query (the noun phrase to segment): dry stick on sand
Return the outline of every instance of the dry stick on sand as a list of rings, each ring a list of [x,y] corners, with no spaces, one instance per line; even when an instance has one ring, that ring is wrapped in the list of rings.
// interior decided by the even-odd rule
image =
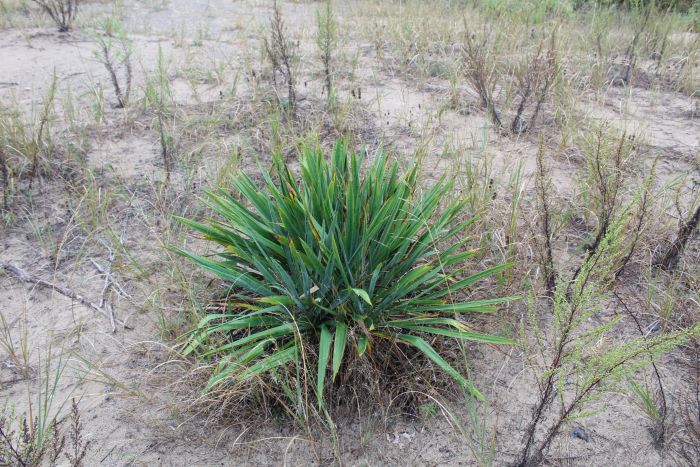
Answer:
[[[109,265],[107,268],[103,268],[91,258],[91,261],[95,266],[104,276],[104,284],[100,296],[100,301],[98,306],[106,310],[109,316],[110,322],[112,326],[112,332],[116,330],[114,313],[110,303],[106,303],[105,297],[111,284],[110,278],[111,272],[111,265],[114,260],[114,252],[108,247],[110,255],[109,258]]]
[[[102,314],[112,322],[112,332],[116,332],[116,324],[122,325],[126,329],[133,329],[122,321],[116,318],[105,309],[91,302],[86,298],[67,287],[62,286],[43,280],[24,271],[12,264],[6,263],[0,263],[0,267],[6,271],[11,275],[24,282],[33,284],[51,289],[82,304],[87,307]]]
[[[107,275],[106,281],[108,280],[111,287],[118,292],[118,294],[128,299],[132,298],[115,279],[111,276],[111,267],[108,269],[103,266],[91,258],[90,261],[101,274]],[[103,297],[107,288],[104,288],[102,294]]]
[[[106,268],[102,266],[93,259],[91,258],[90,260],[95,267],[100,273],[104,275],[104,284],[100,295],[100,299],[99,306],[102,307],[104,306],[106,293],[111,284],[110,278],[111,270],[111,266]]]
[[[101,292],[99,306],[104,308],[105,302],[105,296],[107,291],[111,284],[111,266],[115,259],[114,251],[104,242],[102,242],[107,249],[109,253],[108,261],[109,265],[105,268],[98,264],[95,260],[91,258],[90,260],[97,270],[104,275],[104,284]]]
[[[91,258],[90,260],[97,270],[104,275],[104,284],[100,296],[99,307],[104,308],[109,314],[110,321],[114,332],[115,328],[115,319],[112,306],[110,302],[106,302],[106,293],[109,291],[110,287],[116,288],[119,293],[127,297],[129,297],[118,284],[114,282],[111,276],[112,272],[112,265],[115,259],[114,251],[109,246],[106,242],[102,241],[101,242],[107,249],[109,253],[108,266],[104,267]]]
[[[693,215],[688,221],[682,221],[676,238],[663,255],[654,260],[654,266],[659,267],[665,270],[670,270],[674,269],[678,262],[681,254],[684,250],[687,243],[693,235],[694,231],[700,227],[700,206],[698,206]]]

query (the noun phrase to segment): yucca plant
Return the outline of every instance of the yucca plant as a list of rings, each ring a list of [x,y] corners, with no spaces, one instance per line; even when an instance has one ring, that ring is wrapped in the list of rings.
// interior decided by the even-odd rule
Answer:
[[[184,348],[184,353],[220,358],[218,368],[208,383],[207,390],[229,378],[241,380],[274,371],[281,365],[300,363],[302,354],[314,355],[316,397],[322,407],[327,372],[334,381],[351,359],[362,358],[385,346],[374,345],[380,341],[416,348],[479,399],[483,396],[425,340],[444,337],[505,345],[511,340],[474,331],[458,317],[466,313],[488,313],[513,297],[460,301],[460,292],[476,282],[508,267],[504,264],[465,277],[463,270],[474,251],[465,251],[466,240],[455,240],[474,220],[461,218],[466,203],[454,199],[439,213],[442,202],[448,199],[453,184],[443,181],[422,193],[417,186],[417,166],[401,174],[397,162],[390,162],[382,151],[368,163],[363,175],[363,157],[349,151],[347,141],[339,141],[328,159],[317,145],[305,145],[300,152],[300,171],[298,179],[280,158],[275,158],[274,175],[261,168],[264,183],[260,187],[246,174],[234,180],[235,195],[224,191],[207,193],[206,204],[222,218],[205,224],[181,218],[181,221],[223,247],[216,260],[177,250],[231,285],[223,312],[206,315],[199,323]]]

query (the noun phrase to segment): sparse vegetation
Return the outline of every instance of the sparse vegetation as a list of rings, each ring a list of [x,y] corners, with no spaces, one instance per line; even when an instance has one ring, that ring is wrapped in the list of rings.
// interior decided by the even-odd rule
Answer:
[[[12,203],[12,199],[19,186],[19,181],[26,178],[30,179],[28,186],[31,190],[36,178],[41,175],[52,173],[57,166],[54,154],[55,147],[52,136],[52,121],[54,117],[54,109],[57,81],[57,76],[54,74],[47,92],[38,110],[28,118],[17,109],[8,109],[0,107],[0,152],[2,160],[3,204],[5,210],[9,211]]]
[[[642,337],[616,345],[606,346],[599,343],[607,341],[606,335],[614,329],[620,319],[614,318],[592,327],[583,324],[597,312],[611,282],[617,260],[620,256],[620,235],[622,224],[616,223],[572,276],[572,281],[561,280],[554,294],[553,315],[554,341],[538,338],[533,344],[523,334],[523,347],[534,351],[533,360],[541,356],[547,362],[536,376],[540,394],[530,421],[525,430],[525,440],[517,466],[540,465],[550,445],[565,423],[580,419],[586,415],[590,404],[599,399],[604,392],[616,390],[619,383],[648,363],[647,356],[656,356],[700,334],[700,325],[694,325],[689,329],[648,338]],[[528,325],[534,329],[534,336],[543,336],[535,315],[531,310]]]
[[[136,1],[0,0],[0,406],[0,465],[206,464],[297,465],[441,465],[459,462],[470,465],[698,465],[700,461],[700,260],[700,35],[696,2],[685,0],[479,0],[308,2],[285,0]]]

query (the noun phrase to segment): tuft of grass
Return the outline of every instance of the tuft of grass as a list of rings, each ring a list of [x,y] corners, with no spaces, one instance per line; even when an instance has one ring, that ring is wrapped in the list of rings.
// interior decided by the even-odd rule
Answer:
[[[276,178],[262,169],[263,185],[259,186],[246,174],[232,181],[236,192],[208,192],[207,205],[222,218],[203,223],[181,218],[182,222],[203,234],[206,239],[223,247],[216,260],[181,250],[177,251],[230,284],[222,308],[202,318],[183,349],[184,354],[197,354],[203,358],[220,358],[218,368],[207,384],[207,391],[229,378],[240,381],[274,372],[280,365],[294,365],[312,384],[320,408],[324,407],[328,373],[334,382],[357,360],[374,361],[389,358],[376,352],[393,348],[411,348],[425,356],[480,400],[483,395],[436,350],[435,342],[444,337],[494,344],[510,344],[511,340],[474,331],[460,317],[468,313],[493,313],[499,304],[515,299],[511,297],[464,301],[462,293],[475,283],[508,267],[504,263],[468,276],[463,274],[474,251],[465,251],[466,240],[455,239],[475,220],[471,217],[463,218],[465,200],[450,200],[441,211],[440,206],[449,195],[452,184],[443,180],[421,193],[418,187],[416,164],[404,172],[381,151],[371,159],[363,177],[364,157],[350,150],[347,141],[338,141],[328,160],[321,148],[308,143],[301,148],[299,179],[278,155],[275,159]],[[306,373],[309,360],[316,362],[316,375]],[[391,358],[407,355],[402,352],[391,352]]]
[[[3,209],[9,213],[14,195],[20,188],[19,183],[22,178],[29,178],[30,191],[37,176],[54,174],[61,166],[55,159],[56,148],[53,139],[53,130],[52,125],[55,112],[54,106],[58,79],[54,72],[48,91],[44,98],[38,114],[32,113],[31,118],[26,118],[20,110],[0,106],[0,169],[2,177],[3,193]]]
[[[651,422],[650,433],[656,444],[663,445],[663,439],[665,416],[664,409],[655,396],[648,388],[645,383],[644,387],[632,378],[629,383],[629,389],[628,393],[632,402],[647,419]]]
[[[34,467],[44,465],[54,466],[59,465],[69,465],[73,467],[80,467],[84,465],[84,461],[90,442],[83,438],[83,425],[80,419],[79,407],[73,397],[69,426],[67,432],[71,446],[66,446],[66,435],[60,428],[60,417],[67,400],[57,405],[57,392],[68,363],[64,358],[63,349],[57,355],[58,360],[52,372],[53,358],[52,349],[49,345],[46,361],[38,363],[43,369],[37,376],[37,393],[34,398],[29,397],[27,412],[19,413],[11,402],[5,401],[0,410],[0,465]],[[60,462],[64,456],[68,463]],[[26,390],[30,393],[30,381]]]

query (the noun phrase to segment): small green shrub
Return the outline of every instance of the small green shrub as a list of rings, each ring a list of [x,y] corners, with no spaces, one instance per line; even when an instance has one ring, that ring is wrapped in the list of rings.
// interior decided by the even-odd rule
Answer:
[[[450,201],[440,214],[439,209],[453,187],[444,180],[422,193],[418,187],[416,166],[402,174],[383,152],[369,160],[366,175],[362,175],[363,158],[349,151],[347,141],[337,143],[328,161],[320,148],[308,144],[301,150],[299,179],[279,157],[275,158],[276,179],[263,169],[264,183],[259,187],[245,174],[233,181],[236,193],[208,193],[208,206],[222,217],[204,224],[180,218],[182,222],[204,234],[205,238],[224,247],[217,261],[178,249],[180,253],[231,284],[225,312],[209,314],[201,320],[183,351],[186,355],[196,352],[205,357],[221,357],[217,372],[211,377],[206,390],[227,379],[242,380],[274,371],[278,366],[297,363],[297,370],[307,363],[309,354],[318,370],[312,378],[320,407],[322,403],[328,370],[333,381],[352,359],[368,357],[377,351],[402,345],[416,349],[480,399],[482,395],[421,336],[442,337],[498,344],[511,343],[509,339],[475,332],[457,317],[465,313],[490,312],[513,297],[459,302],[460,292],[478,281],[507,267],[502,264],[464,278],[462,272],[473,251],[464,251],[465,240],[454,240],[474,219],[460,219],[466,204],[460,200]],[[390,346],[374,345],[382,340]]]

